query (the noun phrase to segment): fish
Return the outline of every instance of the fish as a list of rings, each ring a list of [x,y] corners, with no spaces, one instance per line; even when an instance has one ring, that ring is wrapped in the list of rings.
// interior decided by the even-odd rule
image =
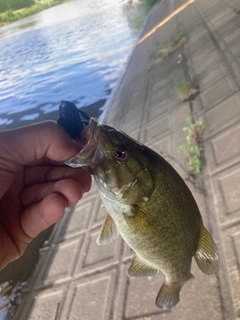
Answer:
[[[83,149],[74,157],[66,161],[70,167],[83,167],[95,178],[101,198],[107,213],[97,240],[97,245],[105,245],[117,238],[119,234],[134,252],[133,258],[128,271],[128,277],[154,276],[160,270],[165,276],[165,281],[162,285],[156,299],[156,306],[165,310],[171,310],[180,301],[180,292],[184,284],[193,277],[191,273],[191,265],[193,256],[200,270],[206,274],[211,275],[217,274],[219,269],[219,256],[218,249],[211,235],[205,227],[197,204],[190,190],[184,181],[172,166],[160,155],[148,147],[131,138],[126,134],[112,127],[98,123],[92,118],[89,124],[81,133],[80,138],[84,143]]]

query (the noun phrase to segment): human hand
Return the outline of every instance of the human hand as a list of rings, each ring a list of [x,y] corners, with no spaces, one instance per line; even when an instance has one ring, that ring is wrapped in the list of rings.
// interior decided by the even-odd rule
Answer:
[[[89,174],[82,169],[73,169],[64,165],[63,161],[72,157],[78,153],[81,148],[80,142],[73,141],[59,126],[56,122],[46,121],[41,123],[12,130],[0,131],[0,269],[4,268],[8,263],[20,257],[31,240],[44,230],[61,219],[64,215],[65,207],[75,205],[85,192],[89,191],[91,184],[91,178]]]

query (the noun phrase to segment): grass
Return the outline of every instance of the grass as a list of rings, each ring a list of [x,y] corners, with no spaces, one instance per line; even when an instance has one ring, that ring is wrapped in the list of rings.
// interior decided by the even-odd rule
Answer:
[[[142,27],[144,23],[146,17],[148,13],[154,5],[161,1],[162,0],[140,0],[136,3],[131,2],[133,1],[128,1],[124,4],[123,9],[125,15],[130,25],[132,30],[134,30],[135,34],[138,34]]]
[[[189,118],[186,118],[185,122],[185,126],[183,128],[183,132],[184,130],[187,134],[185,143],[179,146],[178,151],[178,152],[183,154],[187,159],[188,161],[188,167],[190,172],[195,175],[199,174],[202,170],[203,166],[203,148],[199,146],[204,129],[204,125],[202,121],[198,121],[194,122]]]
[[[191,100],[195,98],[198,93],[199,95],[199,89],[195,87],[189,82],[185,79],[183,80],[177,84],[177,92],[180,100],[183,102]]]
[[[176,31],[174,36],[172,40],[170,42],[162,43],[156,43],[157,48],[156,49],[151,55],[150,57],[157,61],[155,62],[157,63],[162,62],[163,60],[167,58],[176,50],[184,45],[187,41],[187,39],[181,31]]]
[[[0,13],[0,26],[16,21],[46,9],[64,2],[69,1],[67,0],[34,0],[34,4],[28,7],[23,8],[18,10],[8,10],[4,12]]]

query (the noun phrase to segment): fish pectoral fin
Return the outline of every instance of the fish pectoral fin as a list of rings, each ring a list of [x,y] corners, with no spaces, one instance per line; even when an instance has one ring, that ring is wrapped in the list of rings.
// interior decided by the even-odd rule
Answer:
[[[199,242],[198,246],[197,251],[194,256],[195,259],[198,266],[202,272],[210,275],[213,274],[217,274],[217,273],[219,269],[219,258],[218,249],[212,237],[203,225],[202,233]]]
[[[107,214],[103,223],[99,234],[96,243],[99,245],[104,245],[111,242],[118,237],[119,233],[115,223],[111,216],[107,213]]]
[[[154,276],[157,272],[158,274],[158,270],[151,266],[147,264],[147,263],[137,256],[137,254],[135,253],[131,264],[128,270],[128,276],[132,277],[149,276]]]

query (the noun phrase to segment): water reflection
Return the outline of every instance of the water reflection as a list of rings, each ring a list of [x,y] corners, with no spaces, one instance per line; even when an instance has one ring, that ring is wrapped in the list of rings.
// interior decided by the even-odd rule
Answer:
[[[34,120],[39,121],[50,112],[57,111],[59,103],[62,99],[72,101],[79,107],[88,107],[90,115],[98,116],[101,112],[102,101],[106,100],[117,82],[123,69],[131,50],[131,46],[137,37],[131,29],[126,15],[125,4],[116,0],[93,1],[72,1],[50,9],[33,16],[14,23],[1,29],[5,36],[0,39],[0,106],[1,128],[11,123],[13,127],[20,125],[19,120],[26,120],[29,114],[40,114]],[[95,105],[99,102],[98,109]],[[94,109],[92,114],[92,104]]]

